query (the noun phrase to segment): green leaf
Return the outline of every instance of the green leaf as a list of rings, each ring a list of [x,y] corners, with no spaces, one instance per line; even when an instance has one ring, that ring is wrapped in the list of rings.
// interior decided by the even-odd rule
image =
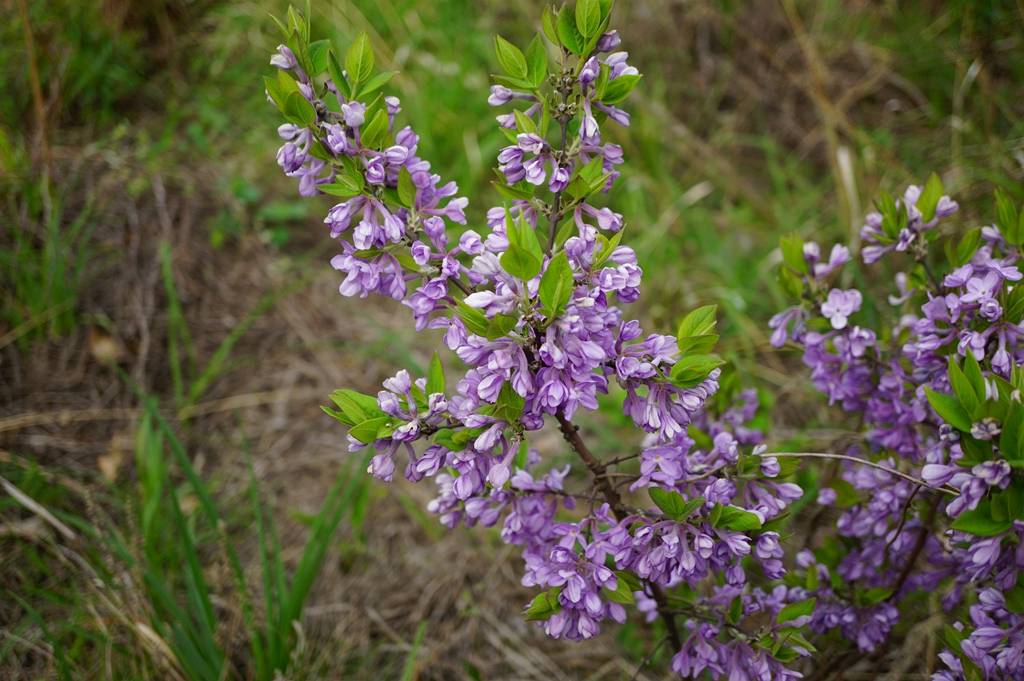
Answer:
[[[964,361],[963,370],[980,402],[985,402],[987,392],[986,383],[980,365],[972,353],[968,353]]]
[[[359,90],[359,96],[364,98],[383,87],[386,84],[398,73],[394,71],[386,71],[378,74],[369,79]]]
[[[548,74],[548,56],[546,47],[539,35],[533,39],[529,45],[526,53],[527,69],[527,78],[532,84],[535,89],[540,87],[546,81]]]
[[[478,309],[470,307],[462,301],[456,302],[456,313],[466,327],[469,332],[479,336],[486,336],[489,325],[489,321],[484,313]]]
[[[594,260],[593,269],[598,269],[607,261],[619,246],[621,242],[625,228],[624,227],[607,239],[603,234],[598,234],[598,239],[601,247]],[[569,219],[566,224],[574,226],[573,220]]]
[[[520,49],[499,35],[495,37],[495,50],[499,64],[507,74],[515,78],[522,79],[527,79],[528,73],[528,65],[525,57]]]
[[[579,31],[576,24],[574,9],[567,5],[560,10],[558,15],[556,28],[559,41],[563,46],[571,52],[578,55],[582,55],[586,43],[585,39]]]
[[[440,359],[439,354],[435,351],[429,366],[426,387],[426,392],[428,395],[438,393],[444,394],[446,387],[446,383],[443,366]]]
[[[997,226],[1010,243],[1017,245],[1021,244],[1019,231],[1020,217],[1018,210],[1011,197],[1006,194],[1002,189],[997,189],[995,193],[996,203]],[[1015,240],[1010,240],[1011,235]]]
[[[780,238],[780,248],[782,255],[783,262],[792,270],[798,274],[806,274],[808,271],[808,266],[804,254],[803,247],[804,243],[802,238],[797,232],[791,232]]]
[[[936,392],[926,386],[925,390],[927,398],[931,406],[942,419],[962,432],[969,433],[972,425],[971,419],[960,403],[954,396]]]
[[[500,419],[510,424],[518,422],[523,410],[525,403],[525,399],[516,393],[509,381],[505,381],[500,392],[496,402],[490,409],[490,414],[496,418]]]
[[[694,511],[705,503],[705,498],[701,496],[688,500],[684,499],[678,492],[655,487],[648,488],[648,493],[655,505],[668,517],[679,522],[685,521]]]
[[[544,309],[545,316],[550,320],[557,318],[564,310],[572,295],[574,284],[573,272],[565,251],[560,251],[550,262],[541,279],[539,287],[539,297]]]
[[[318,185],[318,189],[330,195],[348,198],[361,194],[364,187],[364,179],[361,173],[352,174],[344,173],[340,173],[336,175],[334,183]]]
[[[328,53],[328,73],[332,81],[339,91],[348,99],[352,99],[352,92],[347,80],[344,75],[343,70],[333,50]]]
[[[520,317],[512,315],[497,314],[489,319],[487,329],[483,335],[490,340],[495,340],[507,336],[515,327],[518,324]]]
[[[951,525],[952,529],[972,534],[981,537],[990,537],[999,535],[1010,529],[1014,523],[1010,519],[997,520],[993,517],[991,504],[990,500],[986,499],[981,501],[974,510],[965,511],[958,516]]]
[[[635,598],[627,580],[620,578],[616,572],[616,588],[613,590],[606,587],[602,588],[602,592],[607,599],[616,603],[627,605],[635,604]]]
[[[403,165],[399,171],[397,189],[399,199],[402,205],[408,208],[413,208],[415,204],[417,189],[411,177],[411,172]]]
[[[1000,435],[999,446],[1000,453],[1012,466],[1017,467],[1024,465],[1024,447],[1022,441],[1024,437],[1024,407],[1020,402],[1012,401],[1008,409],[1007,414],[1003,421]]]
[[[388,133],[389,125],[389,119],[387,113],[384,109],[379,109],[370,121],[361,128],[360,137],[363,146],[373,149],[377,149],[382,147]]]
[[[975,391],[971,382],[957,364],[954,358],[950,357],[948,361],[948,377],[953,391],[966,413],[972,418],[980,404],[979,398]]]
[[[308,128],[315,124],[317,118],[315,108],[297,91],[289,94],[286,99],[283,114],[288,121],[296,125]]]
[[[721,509],[716,520],[713,524],[715,527],[719,527],[740,532],[760,529],[763,523],[757,514],[732,505],[725,506],[718,504]]]
[[[366,32],[362,32],[352,44],[346,54],[345,65],[352,91],[353,96],[358,96],[360,84],[367,81],[373,73],[374,65],[374,55]]]
[[[917,209],[921,214],[923,222],[928,223],[934,219],[936,210],[938,203],[944,192],[942,182],[936,173],[932,173],[929,177],[915,205]]]
[[[639,83],[642,78],[642,74],[636,74],[634,75],[622,75],[617,78],[608,81],[600,98],[603,103],[610,105],[615,105],[620,103],[627,98]]]
[[[334,416],[344,423],[351,426],[371,418],[383,416],[384,412],[380,409],[376,397],[366,395],[350,389],[339,389],[330,394],[330,399],[338,406],[340,415],[330,412]]]
[[[677,332],[677,336],[681,338],[702,336],[710,334],[714,332],[717,324],[717,305],[713,304],[697,308],[686,315],[680,323]]]
[[[703,336],[677,337],[677,344],[681,353],[686,354],[708,354],[714,349],[720,337],[718,334],[708,334]]]
[[[563,587],[555,587],[537,595],[523,613],[525,621],[544,621],[548,619],[553,615],[561,610],[561,605],[559,601],[559,595]]]
[[[500,264],[505,271],[512,276],[523,281],[527,281],[533,278],[540,272],[541,264],[541,260],[530,253],[523,248],[516,246],[511,246],[502,255],[500,259]]]
[[[559,45],[558,33],[556,27],[556,18],[555,14],[550,6],[545,6],[542,12],[542,26],[545,37],[554,45]]]
[[[1005,318],[1009,321],[1016,324],[1024,319],[1024,286],[1020,285],[1016,285],[1008,296],[1005,308]]]
[[[778,281],[782,289],[793,299],[798,299],[802,298],[804,285],[802,279],[795,273],[787,267],[780,267],[778,273]]]
[[[817,652],[816,647],[812,644],[802,635],[797,628],[781,629],[777,634],[781,644],[791,644],[801,648],[811,653]]]
[[[602,21],[601,8],[598,0],[577,0],[575,8],[575,20],[576,26],[580,34],[585,38],[590,38],[597,34]]]
[[[286,76],[285,80],[287,83],[282,83],[280,75],[284,71],[278,71],[278,76],[272,77],[264,77],[265,89],[275,104],[282,113],[284,112],[288,95],[296,90],[293,86],[295,81]]]
[[[392,418],[388,416],[379,417],[368,419],[350,428],[349,434],[358,441],[365,444],[371,444],[377,439],[381,437],[387,437],[393,430],[391,427]]]
[[[537,129],[533,120],[518,109],[514,109],[513,113],[515,120],[517,130],[522,133],[536,133]]]
[[[971,260],[982,243],[982,236],[980,228],[974,228],[966,233],[957,244],[954,256],[951,263],[956,267],[962,266]]]
[[[817,598],[812,598],[789,604],[782,608],[777,617],[777,622],[781,624],[798,618],[811,615],[815,608]]]
[[[673,384],[682,388],[689,388],[698,385],[706,379],[712,371],[726,363],[716,355],[694,355],[685,356],[679,359],[672,368],[670,377]]]
[[[994,493],[991,500],[991,514],[993,519],[1000,522],[1024,518],[1024,490],[1019,482],[1014,478],[1011,484],[1007,489]]]
[[[312,79],[324,73],[328,70],[331,45],[330,40],[320,40],[312,43],[308,46],[309,54],[309,60],[312,71],[308,74]]]

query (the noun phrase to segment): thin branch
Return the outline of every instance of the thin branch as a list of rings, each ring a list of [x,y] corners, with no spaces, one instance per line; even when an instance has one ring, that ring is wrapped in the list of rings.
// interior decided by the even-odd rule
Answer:
[[[589,449],[580,437],[577,426],[559,412],[556,417],[563,436],[594,476],[596,484],[601,491],[617,519],[622,520],[627,514],[623,512],[621,497],[612,484],[606,472],[606,468]]]
[[[622,503],[621,497],[607,475],[606,466],[589,449],[580,437],[577,426],[559,412],[556,417],[563,436],[594,476],[596,485],[608,503],[615,517],[621,521],[629,515]],[[667,597],[659,585],[648,581],[653,598],[657,604],[659,613],[668,633],[669,638],[677,651],[682,647],[682,641],[675,618],[668,608]]]
[[[928,516],[920,530],[917,540],[898,578],[888,599],[891,600],[895,598],[911,574],[920,554],[924,548],[928,537],[931,533],[932,528],[937,514],[937,510],[941,501],[941,497],[935,497],[929,509]]]
[[[960,491],[946,486],[934,487],[923,480],[876,462],[852,456],[832,453],[810,452],[775,452],[762,454],[762,457],[816,458],[848,461],[877,469],[927,488],[955,496],[959,495]]]
[[[649,664],[660,649],[668,640],[668,636],[666,636],[661,638],[648,654],[641,662],[629,681],[637,681],[643,669]]]

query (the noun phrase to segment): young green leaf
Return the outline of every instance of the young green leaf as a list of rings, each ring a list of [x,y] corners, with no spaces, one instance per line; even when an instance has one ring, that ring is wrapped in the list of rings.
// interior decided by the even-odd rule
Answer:
[[[397,189],[400,202],[407,208],[413,208],[415,204],[417,189],[412,179],[411,174],[405,166],[402,166],[399,171]]]
[[[792,270],[798,274],[806,274],[808,271],[808,266],[804,255],[803,248],[804,243],[802,238],[797,232],[791,232],[780,238],[780,246],[783,262]]]
[[[542,12],[542,27],[544,35],[553,45],[559,45],[558,33],[556,28],[557,18],[552,7],[546,5]]]
[[[600,99],[604,104],[613,105],[617,105],[627,98],[639,83],[642,78],[642,74],[633,74],[631,75],[622,75],[617,78],[608,81],[601,93]]]
[[[524,612],[524,619],[527,621],[544,621],[548,619],[553,615],[561,610],[561,605],[559,601],[559,595],[563,587],[555,587],[537,595]]]
[[[365,444],[372,444],[376,439],[389,436],[391,429],[391,417],[387,416],[382,416],[365,420],[349,429],[349,434],[358,441]]]
[[[588,39],[596,35],[602,22],[602,15],[599,0],[577,0],[575,8],[575,18],[576,26],[579,32],[583,37]]]
[[[948,361],[948,377],[954,393],[968,416],[973,417],[980,404],[980,400],[971,382],[957,364],[954,358],[950,357]]]
[[[964,361],[963,372],[971,385],[980,402],[985,401],[987,392],[986,383],[979,363],[972,353],[968,353]]]
[[[583,54],[586,41],[584,37],[580,32],[577,27],[575,19],[575,12],[571,6],[565,5],[559,12],[556,26],[559,42],[567,49],[571,52],[578,55]]]
[[[384,142],[388,133],[389,123],[389,119],[385,110],[379,109],[370,121],[362,127],[361,134],[361,141],[363,145],[368,148],[379,148],[384,146]]]
[[[397,72],[393,71],[384,71],[372,77],[364,84],[360,87],[359,96],[364,98],[381,88],[392,79]]]
[[[679,522],[684,521],[706,502],[705,498],[701,496],[686,500],[676,491],[663,489],[655,487],[648,488],[648,493],[655,505],[668,517]]]
[[[688,388],[696,386],[708,378],[711,372],[725,363],[721,358],[715,355],[687,355],[679,359],[672,368],[670,376],[672,383],[681,388]]]
[[[526,53],[527,69],[527,79],[532,84],[534,89],[538,88],[546,81],[548,74],[548,56],[546,47],[539,35],[534,37],[529,45]]]
[[[930,388],[925,387],[926,396],[931,406],[942,419],[962,432],[968,433],[971,429],[972,422],[968,414],[957,398],[951,395],[936,392]]]
[[[490,414],[495,417],[511,424],[516,423],[521,415],[525,404],[525,399],[516,392],[509,381],[505,381],[500,392],[496,403],[491,407]]]
[[[975,228],[968,231],[957,244],[955,251],[955,255],[952,260],[952,264],[957,267],[964,265],[972,259],[982,242],[982,236],[980,228]]]
[[[1018,232],[1020,217],[1017,206],[1013,200],[1006,192],[1001,189],[997,189],[995,193],[996,203],[996,219],[997,225],[1003,235],[1008,238],[1012,236],[1018,237],[1016,241],[1011,241],[1015,246],[1020,244]]]
[[[362,32],[352,44],[346,54],[345,61],[345,66],[354,97],[359,95],[359,85],[367,81],[373,73],[374,65],[374,56],[367,33]]]
[[[427,395],[438,393],[444,394],[446,386],[444,370],[438,353],[435,351],[429,366],[426,388]]]
[[[572,295],[574,281],[572,268],[564,251],[560,251],[550,262],[541,279],[539,287],[539,297],[544,308],[545,316],[550,320],[557,318],[564,310]]]
[[[626,580],[617,577],[616,582],[616,588],[613,590],[606,587],[602,588],[602,593],[607,599],[619,604],[628,605],[635,604],[635,597]]]
[[[312,79],[324,73],[328,70],[329,58],[331,47],[330,41],[326,39],[312,42],[308,47],[311,72],[308,74]]]
[[[286,99],[283,114],[288,121],[296,125],[303,127],[310,127],[315,123],[317,118],[315,108],[297,91],[289,94]]]
[[[740,532],[760,529],[763,523],[759,516],[754,513],[732,505],[716,505],[721,509],[717,518],[713,523],[714,526]]]
[[[528,66],[527,61],[521,50],[500,35],[495,37],[495,50],[498,61],[502,68],[508,75],[518,79],[526,79],[528,75]]]
[[[714,332],[717,324],[717,305],[713,304],[697,308],[686,315],[680,323],[677,332],[677,337],[691,337],[708,335]]]
[[[813,613],[816,603],[816,598],[811,598],[789,604],[782,608],[777,617],[777,622],[781,624],[798,618],[811,615]]]
[[[528,281],[532,279],[541,271],[541,260],[522,247],[512,245],[501,255],[500,262],[503,269],[512,276],[523,281]]]
[[[938,203],[944,191],[941,179],[933,172],[927,180],[915,205],[917,209],[921,214],[923,222],[928,223],[934,219]]]
[[[996,536],[1010,529],[1014,522],[1010,519],[997,520],[993,517],[991,500],[986,499],[981,501],[975,509],[962,512],[954,521],[951,526],[955,530],[969,533],[981,537],[989,537]]]

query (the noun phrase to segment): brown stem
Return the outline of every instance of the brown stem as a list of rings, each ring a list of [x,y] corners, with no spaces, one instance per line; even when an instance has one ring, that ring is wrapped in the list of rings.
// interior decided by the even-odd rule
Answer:
[[[899,576],[888,601],[895,598],[911,574],[920,554],[924,548],[928,537],[931,533],[932,529],[942,497],[936,496],[930,506],[927,517],[924,524],[921,528],[916,542],[905,565]]]
[[[556,417],[563,436],[591,472],[595,479],[595,483],[609,505],[614,516],[620,521],[628,517],[629,513],[622,503],[621,497],[607,475],[607,466],[592,453],[580,437],[577,426],[559,412]],[[670,611],[666,594],[659,585],[648,581],[652,596],[657,604],[659,613],[675,650],[679,650],[683,646],[674,615]]]
[[[556,417],[563,436],[594,476],[595,482],[604,496],[616,518],[621,521],[628,515],[623,508],[621,497],[610,480],[606,473],[606,468],[589,449],[583,441],[578,432],[578,427],[560,413]]]

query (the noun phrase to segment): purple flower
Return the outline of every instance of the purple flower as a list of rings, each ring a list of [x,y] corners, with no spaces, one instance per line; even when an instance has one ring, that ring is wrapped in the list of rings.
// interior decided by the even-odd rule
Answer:
[[[838,330],[846,327],[848,319],[852,314],[859,310],[862,302],[862,295],[858,290],[854,289],[845,290],[833,289],[829,292],[826,302],[821,305],[822,315],[829,319],[833,328]]]

